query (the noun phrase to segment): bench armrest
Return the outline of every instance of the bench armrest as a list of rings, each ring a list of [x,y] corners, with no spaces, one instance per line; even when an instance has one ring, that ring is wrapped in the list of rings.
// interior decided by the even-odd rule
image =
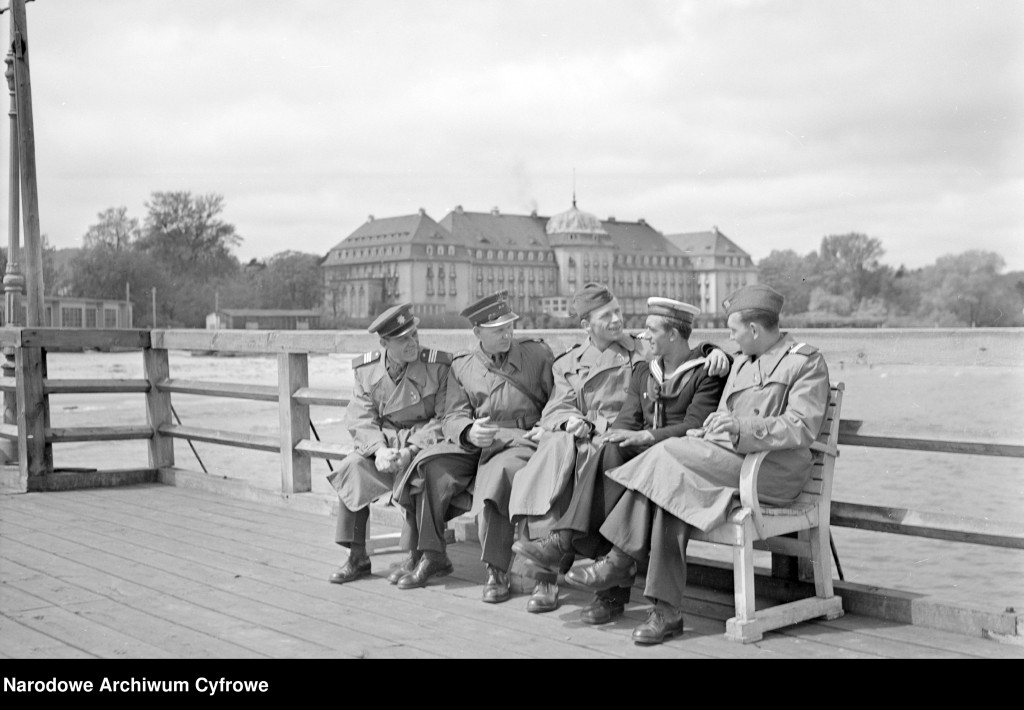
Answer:
[[[762,451],[746,455],[741,468],[739,487],[741,505],[750,510],[753,524],[759,538],[764,539],[764,527],[760,504],[757,493],[757,478],[760,466],[771,451]]]

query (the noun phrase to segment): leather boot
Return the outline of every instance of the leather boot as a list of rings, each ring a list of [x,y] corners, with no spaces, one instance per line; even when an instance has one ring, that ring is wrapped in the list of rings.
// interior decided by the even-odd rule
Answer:
[[[397,586],[400,590],[424,587],[431,578],[445,576],[454,572],[454,567],[447,555],[443,553],[424,553],[419,560],[412,572],[406,574],[398,580]]]
[[[543,613],[553,611],[557,609],[559,605],[558,588],[557,584],[546,582],[538,581],[527,604],[527,611],[531,613]]]
[[[414,571],[415,568],[422,554],[414,550],[406,559],[391,569],[387,577],[387,581],[392,585],[396,585],[403,576]]]
[[[331,574],[329,581],[336,584],[344,584],[370,575],[371,571],[371,565],[369,556],[364,553],[360,554],[350,552],[347,560],[341,567]]]
[[[506,601],[510,598],[510,584],[507,573],[492,565],[487,564],[487,579],[483,590],[482,601],[486,603],[498,603]]]
[[[683,614],[672,605],[657,601],[649,613],[648,620],[634,628],[632,635],[634,643],[641,645],[648,645],[661,644],[666,638],[683,634]]]

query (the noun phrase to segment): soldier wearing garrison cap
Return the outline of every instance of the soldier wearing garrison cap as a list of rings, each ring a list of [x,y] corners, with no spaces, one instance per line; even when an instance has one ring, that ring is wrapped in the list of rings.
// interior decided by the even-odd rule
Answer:
[[[396,482],[419,450],[442,439],[441,420],[443,416],[451,356],[447,352],[419,347],[417,328],[419,320],[412,313],[412,304],[404,303],[387,309],[368,327],[369,332],[378,335],[381,348],[358,357],[353,361],[354,389],[346,413],[346,423],[355,443],[355,449],[328,478],[339,495],[339,508],[335,541],[350,550],[346,562],[330,576],[330,582],[343,584],[370,574],[370,561],[364,546],[370,502],[393,491]],[[400,576],[413,569],[420,556],[417,527],[412,516],[406,515],[401,544],[411,555],[389,574],[389,581],[395,584]]]
[[[707,531],[721,524],[737,504],[740,473],[746,453],[769,451],[758,476],[758,495],[763,503],[785,506],[797,497],[811,473],[810,447],[825,423],[830,387],[826,362],[815,347],[796,341],[778,329],[783,296],[770,287],[755,284],[736,291],[726,301],[730,339],[740,347],[717,409],[684,437],[665,439],[623,465],[608,472],[608,477],[627,489],[599,530],[614,545],[609,553],[593,564],[571,570],[565,577],[570,585],[593,591],[605,590],[630,582],[641,559],[649,561],[644,596],[654,604],[646,622],[633,629],[633,640],[639,644],[654,644],[683,631],[683,619],[679,609],[686,584],[686,546],[694,527]]]
[[[499,292],[470,305],[461,314],[471,322],[480,347],[453,358],[443,429],[447,441],[425,449],[412,464],[395,497],[415,517],[420,529],[420,544],[425,554],[415,569],[397,582],[400,589],[425,586],[430,578],[451,573],[453,566],[446,554],[444,532],[446,520],[466,511],[479,513],[482,557],[488,572],[482,601],[494,604],[510,598],[508,571],[514,530],[508,514],[508,502],[514,475],[527,462],[537,445],[528,435],[537,424],[552,388],[552,350],[541,340],[513,338],[514,321],[519,317],[510,309],[507,292]]]
[[[578,469],[570,500],[559,518],[549,526],[550,533],[544,539],[527,541],[521,538],[512,549],[549,574],[555,572],[559,560],[568,554],[596,558],[610,550],[611,544],[599,534],[598,529],[626,488],[606,477],[606,473],[670,437],[683,436],[688,429],[699,427],[708,415],[717,408],[731,361],[722,351],[705,342],[691,348],[689,342],[694,316],[701,312],[696,307],[671,299],[654,297],[649,299],[645,334],[651,353],[651,361],[641,360],[631,367],[623,389],[625,395],[617,415],[591,443],[594,451]],[[629,598],[632,580],[624,580],[621,584],[600,591],[580,615],[583,623],[600,624],[608,622],[621,615]],[[718,360],[721,365],[711,370],[710,359]]]
[[[607,285],[591,282],[581,287],[572,299],[572,307],[588,337],[556,358],[553,366],[554,390],[543,412],[538,450],[523,469],[516,474],[509,506],[513,519],[519,521],[520,540],[539,540],[547,537],[570,503],[576,482],[587,463],[600,448],[600,441],[626,402],[628,385],[635,365],[647,360],[651,352],[648,341],[625,332],[620,303]],[[534,573],[537,582],[526,609],[533,613],[552,611],[558,607],[557,571]],[[729,360],[720,350],[707,363],[720,374],[728,373]],[[557,566],[564,573],[573,562],[574,555],[570,550]],[[601,609],[586,608],[581,618],[589,622],[592,611],[603,613]]]

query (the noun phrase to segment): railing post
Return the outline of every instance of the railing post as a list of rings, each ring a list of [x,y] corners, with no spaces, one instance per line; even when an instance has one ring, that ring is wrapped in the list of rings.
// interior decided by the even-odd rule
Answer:
[[[23,452],[19,459],[20,474],[30,488],[32,479],[53,473],[52,446],[46,442],[46,432],[50,423],[48,397],[44,393],[43,382],[46,377],[46,358],[45,349],[38,347],[17,347],[16,352],[17,420],[19,437],[18,441],[19,451]]]
[[[309,406],[295,401],[292,397],[297,390],[308,386],[308,357],[306,353],[281,353],[278,357],[282,492],[287,493],[307,492],[311,490],[311,460],[295,450],[295,446],[299,441],[310,438]]]
[[[158,469],[174,467],[174,457],[173,440],[169,437],[159,433],[160,426],[172,423],[172,417],[170,393],[158,390],[157,383],[169,377],[169,367],[168,350],[160,348],[145,347],[143,351],[145,376],[149,383],[149,390],[146,395],[147,413],[147,421],[153,432],[149,447],[149,460],[150,468]]]

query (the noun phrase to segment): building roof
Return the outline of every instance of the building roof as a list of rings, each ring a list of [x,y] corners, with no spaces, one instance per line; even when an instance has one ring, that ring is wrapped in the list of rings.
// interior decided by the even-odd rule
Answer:
[[[691,232],[665,235],[666,239],[687,255],[695,257],[720,255],[727,256],[745,256],[749,258],[750,255],[719,231],[716,226],[709,231]]]
[[[559,213],[550,218],[546,225],[546,233],[550,235],[559,234],[584,234],[603,235],[607,234],[600,221],[596,216],[578,209],[574,198],[571,208],[565,212]]]
[[[467,212],[457,207],[441,220],[440,224],[447,229],[463,244],[470,249],[549,249],[550,245],[545,228],[548,218],[535,215],[507,215],[499,213],[496,209],[489,212]]]
[[[371,216],[347,237],[333,247],[321,263],[327,265],[341,262],[340,250],[354,248],[387,246],[417,243],[451,243],[456,242],[450,231],[434,220],[422,209],[416,214],[378,219]]]

